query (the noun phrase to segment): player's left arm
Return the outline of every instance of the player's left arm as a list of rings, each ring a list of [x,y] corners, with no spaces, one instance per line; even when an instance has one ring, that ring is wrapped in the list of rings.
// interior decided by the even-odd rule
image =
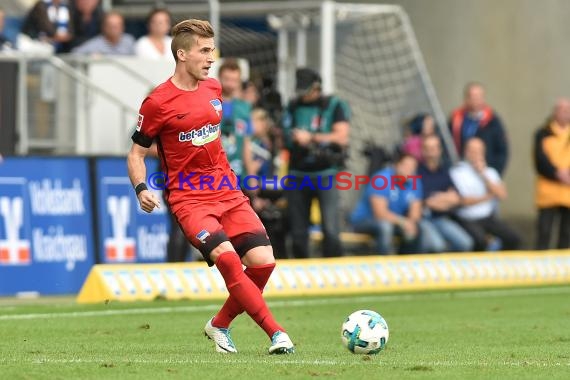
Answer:
[[[350,117],[348,107],[344,102],[340,101],[334,109],[332,124],[332,131],[329,133],[316,133],[312,135],[312,140],[317,143],[333,143],[342,146],[348,146],[350,128],[349,117]]]

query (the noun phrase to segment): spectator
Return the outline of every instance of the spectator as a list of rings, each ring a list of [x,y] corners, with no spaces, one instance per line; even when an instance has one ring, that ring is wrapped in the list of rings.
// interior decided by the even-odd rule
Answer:
[[[536,183],[536,204],[538,208],[537,238],[536,249],[549,249],[551,237],[556,218],[559,219],[558,240],[555,248],[562,249],[570,248],[570,99],[558,99],[552,116],[547,122],[545,126],[538,130],[535,135],[534,158],[538,177]]]
[[[251,120],[253,133],[252,144],[252,151],[253,155],[252,160],[252,171],[255,175],[262,176],[267,176],[271,175],[272,145],[271,136],[269,135],[271,123],[268,113],[263,108],[255,108],[251,113]]]
[[[8,39],[3,33],[4,32],[5,18],[5,14],[4,10],[0,8],[0,52],[3,52],[12,50],[13,48],[12,44]]]
[[[321,78],[315,71],[305,68],[296,71],[296,84],[297,96],[288,106],[284,119],[283,125],[291,156],[288,173],[298,179],[287,192],[294,257],[305,258],[309,256],[309,238],[310,210],[312,199],[317,196],[319,202],[324,239],[322,247],[323,256],[333,257],[342,255],[342,248],[340,238],[340,219],[337,214],[339,207],[339,191],[334,185],[334,176],[342,164],[344,148],[348,145],[349,129],[349,112],[347,104],[335,96],[323,96],[321,89]],[[313,186],[299,186],[303,178],[310,178]],[[330,189],[322,189],[330,186]]]
[[[260,94],[258,89],[256,85],[253,81],[249,80],[243,84],[243,99],[247,102],[253,107],[255,107],[259,104],[260,98]]]
[[[232,170],[239,176],[252,175],[256,173],[252,166],[251,143],[252,128],[250,115],[251,111],[251,106],[240,98],[242,85],[241,78],[241,69],[237,61],[231,58],[226,58],[219,69],[218,75],[222,88],[222,96],[223,100],[222,109],[223,114],[221,126],[222,138],[222,143]],[[249,186],[255,186],[251,182]]]
[[[121,14],[112,11],[105,14],[102,23],[102,34],[99,35],[89,40],[72,50],[72,53],[92,55],[134,55],[135,40],[131,35],[124,33],[124,19]]]
[[[398,156],[394,167],[390,166],[375,173],[373,177],[381,178],[385,180],[375,180],[366,187],[351,216],[350,221],[356,232],[371,234],[376,237],[378,252],[383,255],[394,254],[396,250],[393,241],[395,236],[400,237],[400,245],[398,251],[402,253],[418,253],[429,247],[425,239],[431,231],[422,230],[428,223],[422,221],[422,186],[421,181],[413,180],[408,177],[416,174],[417,160],[411,155],[404,153]],[[403,176],[409,178],[401,188],[393,182],[394,176]]]
[[[469,251],[473,249],[473,240],[466,231],[459,226],[451,217],[451,213],[460,205],[461,199],[452,182],[449,172],[450,169],[448,165],[444,164],[440,138],[435,135],[424,137],[422,144],[422,154],[424,162],[419,165],[418,172],[421,178],[423,188],[424,210],[424,214],[434,227],[438,233],[445,241],[449,250],[457,252],[464,251]],[[438,242],[438,246],[442,244]]]
[[[462,199],[461,206],[457,212],[457,219],[461,226],[470,234],[474,241],[474,249],[481,252],[487,248],[487,234],[497,237],[501,240],[502,248],[506,250],[514,250],[520,247],[520,239],[518,234],[496,215],[496,203],[507,198],[507,191],[497,170],[487,165],[485,157],[485,145],[482,139],[475,136],[465,142],[465,161],[460,162],[456,167],[452,168],[450,173],[453,183]]]
[[[54,46],[56,52],[61,52],[63,44],[69,41],[74,33],[70,21],[70,12],[66,0],[38,0],[35,4],[25,18],[22,28],[22,33],[34,40],[50,43]]]
[[[259,104],[257,104],[268,112],[271,119],[275,121],[282,119],[282,101],[281,96],[279,92],[275,87],[274,81],[272,77],[264,77],[262,80],[262,84],[260,92]]]
[[[450,120],[450,128],[457,151],[463,158],[466,142],[472,137],[477,137],[482,140],[486,148],[486,160],[489,166],[495,169],[499,175],[503,174],[507,164],[508,158],[508,144],[504,127],[499,117],[493,109],[485,103],[485,95],[483,86],[479,83],[472,82],[466,85],[464,92],[465,101],[463,106],[453,111]]]
[[[248,175],[269,175],[271,160],[271,144],[267,136],[270,121],[265,111],[258,109],[254,112],[251,111],[251,105],[239,97],[242,95],[241,69],[237,61],[227,57],[219,68],[218,75],[222,88],[223,106],[222,128],[222,143],[232,169],[242,180]],[[257,185],[250,179],[246,184],[242,182],[242,187],[250,198],[252,207],[265,225],[274,250],[275,257],[286,258],[284,213],[281,207],[270,199],[261,196],[263,191],[249,191]],[[255,131],[256,144],[252,144],[252,135]]]
[[[422,160],[422,139],[427,136],[435,135],[436,131],[435,123],[433,117],[428,114],[419,114],[412,119],[406,129],[404,142],[402,146],[402,151],[415,157],[420,163]]]
[[[171,48],[172,38],[168,35],[171,28],[171,17],[169,12],[165,9],[158,8],[151,11],[147,18],[148,35],[142,37],[137,40],[135,48],[137,57],[152,60],[162,60],[170,62],[174,62],[174,56]]]
[[[74,0],[71,4],[71,23],[74,33],[73,37],[69,42],[65,44],[64,51],[68,52],[90,39],[95,37],[100,34],[103,16],[103,12],[100,0]]]
[[[287,258],[286,245],[287,226],[286,217],[286,202],[281,189],[271,187],[271,183],[267,183],[266,185],[262,186],[260,191],[251,194],[251,204],[265,226],[273,248],[275,258]],[[270,134],[270,129],[272,122],[267,112],[260,108],[255,108],[251,114],[251,119],[253,130],[253,134],[251,143],[253,158],[253,173],[258,176],[263,178],[272,177],[275,173],[272,163],[273,156],[272,151],[273,144]]]
[[[277,158],[274,162],[276,163],[275,174],[279,172],[279,166],[284,168],[286,162],[282,162],[280,155],[285,152],[283,138],[283,130],[277,121],[282,119],[281,113],[282,111],[281,98],[279,92],[272,88],[272,81],[266,78],[261,80],[261,77],[259,81],[249,80],[245,82],[243,92],[244,99],[256,107],[261,108],[266,111],[270,122],[269,134],[272,142],[272,154]]]

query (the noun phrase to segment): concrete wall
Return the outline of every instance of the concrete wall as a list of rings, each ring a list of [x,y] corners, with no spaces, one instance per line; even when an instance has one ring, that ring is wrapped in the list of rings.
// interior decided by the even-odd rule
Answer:
[[[570,0],[400,0],[387,2],[403,5],[410,17],[438,95],[446,114],[461,103],[463,85],[470,80],[480,81],[486,85],[488,101],[502,117],[507,127],[512,152],[505,178],[511,193],[502,210],[504,214],[512,218],[532,218],[535,213],[533,204],[534,184],[534,172],[531,153],[533,132],[549,113],[556,98],[562,95],[570,95],[570,76],[566,73],[570,66],[570,50],[567,43],[570,32]]]

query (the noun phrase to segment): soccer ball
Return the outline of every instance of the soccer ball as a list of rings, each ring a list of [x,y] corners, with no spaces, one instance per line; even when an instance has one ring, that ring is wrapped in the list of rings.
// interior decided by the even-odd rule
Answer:
[[[389,335],[388,325],[382,316],[374,311],[366,310],[360,310],[350,314],[342,325],[341,338],[344,346],[350,351],[357,354],[376,354],[383,350],[388,341]]]

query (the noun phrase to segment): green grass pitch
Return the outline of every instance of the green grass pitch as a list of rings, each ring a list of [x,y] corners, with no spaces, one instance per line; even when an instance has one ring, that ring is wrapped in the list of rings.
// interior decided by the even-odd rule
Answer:
[[[213,344],[203,336],[203,326],[219,306],[221,302],[161,301],[146,303],[112,303],[79,307],[68,299],[49,299],[34,303],[0,300],[0,379],[262,379],[266,380],[327,378],[334,379],[469,379],[473,378],[490,379],[569,379],[570,373],[570,286],[426,293],[283,299],[269,299],[274,315],[285,326],[296,345],[297,353],[285,356],[268,356],[269,339],[246,315],[240,316],[233,325],[232,335],[239,351],[235,356],[215,353]],[[375,356],[353,355],[341,345],[340,327],[345,317],[354,311],[365,308],[380,312],[389,323],[390,337],[386,350]]]

